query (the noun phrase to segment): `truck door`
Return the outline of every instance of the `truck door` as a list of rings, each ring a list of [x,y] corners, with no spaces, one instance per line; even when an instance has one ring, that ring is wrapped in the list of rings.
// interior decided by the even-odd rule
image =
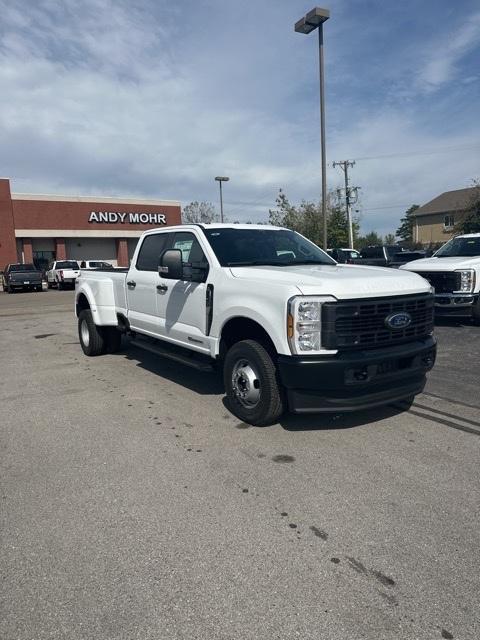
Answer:
[[[158,278],[161,289],[157,298],[157,313],[160,318],[161,328],[164,337],[173,342],[201,351],[209,352],[209,345],[206,339],[206,299],[207,283],[187,280],[193,275],[202,272],[206,275],[209,267],[207,258],[196,235],[192,232],[175,232],[170,249],[181,249],[184,266],[184,281]],[[194,266],[203,265],[202,271]]]
[[[158,292],[157,287],[160,283],[158,272],[159,257],[167,247],[169,240],[174,234],[165,232],[146,235],[144,238],[136,259],[136,263],[132,264],[127,275],[126,284],[128,315],[131,328],[156,337],[161,333],[157,307]]]

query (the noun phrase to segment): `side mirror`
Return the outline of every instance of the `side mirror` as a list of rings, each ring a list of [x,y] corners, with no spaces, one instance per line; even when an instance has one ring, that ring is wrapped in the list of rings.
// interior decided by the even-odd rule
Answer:
[[[172,250],[167,250],[161,255],[159,263],[158,272],[161,277],[166,279],[183,280],[183,271],[182,252],[177,249],[170,249]]]

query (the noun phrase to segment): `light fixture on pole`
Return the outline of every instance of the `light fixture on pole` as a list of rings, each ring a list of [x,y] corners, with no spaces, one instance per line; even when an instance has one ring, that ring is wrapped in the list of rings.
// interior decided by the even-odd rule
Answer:
[[[326,162],[325,139],[325,113],[324,90],[324,66],[323,43],[323,23],[330,18],[330,11],[324,8],[316,7],[309,12],[300,20],[295,25],[295,31],[299,33],[308,34],[318,28],[319,38],[319,66],[320,88],[320,127],[321,149],[322,179],[322,206],[323,228],[323,248],[327,251],[327,226],[326,203]]]
[[[224,176],[217,176],[214,180],[219,182],[220,194],[220,202],[221,216],[221,220],[222,224],[224,222],[223,207],[222,186],[222,182],[227,182],[231,178]]]

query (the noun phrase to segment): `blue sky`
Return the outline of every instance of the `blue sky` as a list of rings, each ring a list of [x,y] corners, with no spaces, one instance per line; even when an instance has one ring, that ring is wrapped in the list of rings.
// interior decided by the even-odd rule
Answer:
[[[280,187],[293,200],[318,199],[320,189],[317,38],[294,33],[293,23],[315,5],[298,0],[195,0],[43,0],[15,2],[0,0],[0,86],[0,174],[12,178],[13,191],[153,197],[166,199],[219,201],[214,175],[229,175],[231,179],[224,191],[226,216],[241,220],[265,220]],[[480,175],[480,12],[479,0],[423,0],[333,0],[327,4],[332,16],[325,26],[328,184],[333,188],[341,186],[342,176],[330,163],[347,158],[357,160],[351,174],[352,184],[361,186],[359,209],[363,231],[393,232],[403,211],[412,203],[424,203],[443,191],[467,186]]]

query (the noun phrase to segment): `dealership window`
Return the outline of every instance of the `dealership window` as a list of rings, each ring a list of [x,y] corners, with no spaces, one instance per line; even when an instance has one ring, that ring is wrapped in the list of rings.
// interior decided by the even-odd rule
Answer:
[[[170,234],[166,233],[162,233],[160,234],[148,235],[144,239],[138,255],[136,266],[137,270],[146,271],[158,271],[159,258],[162,253],[167,247],[167,242]]]
[[[453,228],[455,224],[454,215],[452,214],[448,214],[444,216],[444,228],[447,229],[451,229]]]

